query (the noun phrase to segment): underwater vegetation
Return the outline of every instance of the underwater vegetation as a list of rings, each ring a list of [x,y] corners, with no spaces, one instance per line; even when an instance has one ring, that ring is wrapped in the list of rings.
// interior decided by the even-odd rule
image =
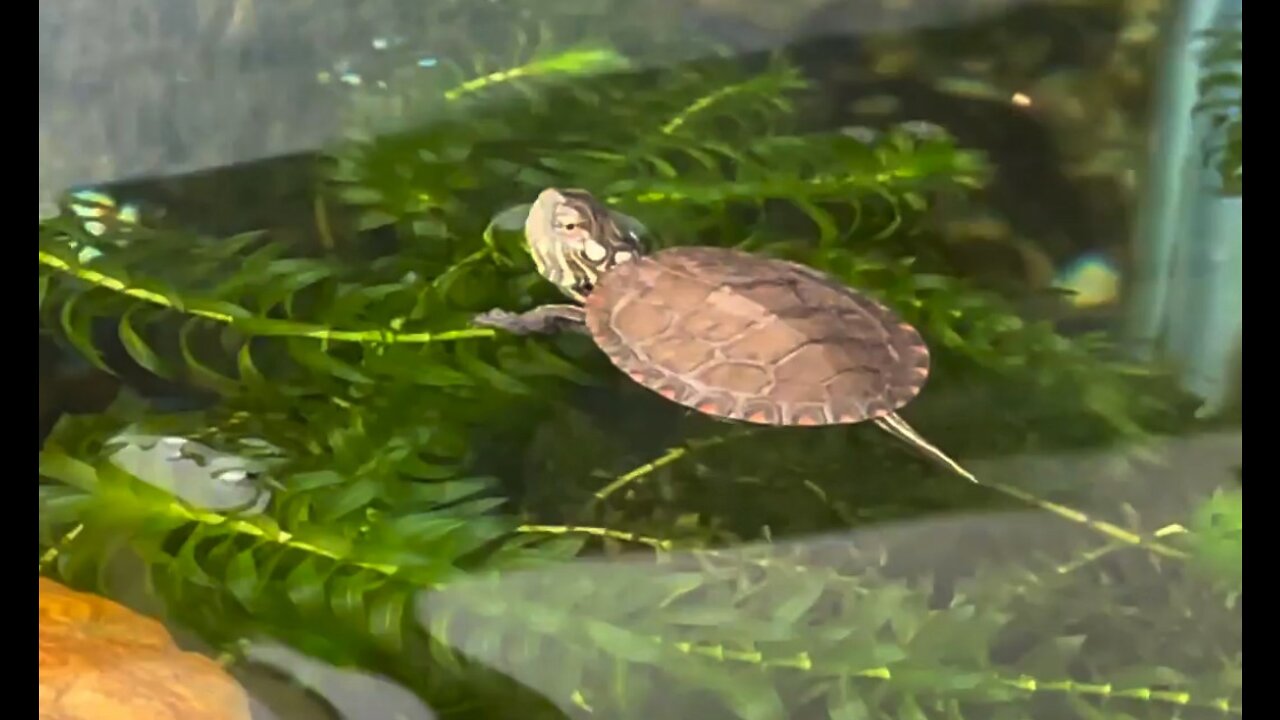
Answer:
[[[1204,30],[1199,34],[1201,75],[1197,87],[1199,99],[1193,111],[1206,119],[1213,131],[1205,141],[1202,150],[1205,162],[1216,169],[1221,179],[1223,193],[1230,196],[1242,195],[1242,15],[1238,14],[1227,18],[1220,26]]]
[[[40,449],[41,573],[110,596],[119,563],[139,563],[166,616],[247,667],[250,645],[271,638],[333,665],[373,671],[413,691],[441,718],[1198,718],[1242,715],[1240,480],[1176,475],[1201,429],[1166,376],[1114,360],[1103,336],[1066,337],[954,273],[927,218],[938,199],[977,203],[990,169],[982,153],[958,146],[944,128],[910,123],[884,128],[799,129],[808,81],[781,56],[755,68],[715,58],[664,71],[622,72],[620,55],[588,47],[496,72],[422,84],[433,117],[410,131],[356,136],[315,161],[314,233],[202,235],[176,221],[95,223],[71,211],[40,223],[41,334],[110,375],[152,375],[210,400],[173,409],[126,390],[103,412],[62,417]],[[936,469],[869,427],[750,431],[687,412],[623,378],[584,336],[518,337],[471,325],[472,316],[496,306],[520,311],[559,298],[522,247],[521,208],[546,186],[582,187],[642,224],[646,245],[728,245],[810,264],[884,301],[921,330],[936,360],[930,384],[902,415],[979,476],[978,486]]]

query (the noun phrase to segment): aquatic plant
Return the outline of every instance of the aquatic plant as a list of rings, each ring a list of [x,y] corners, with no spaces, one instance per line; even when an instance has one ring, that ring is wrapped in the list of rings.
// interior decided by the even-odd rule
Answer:
[[[1222,24],[1198,33],[1202,42],[1200,62],[1202,70],[1198,86],[1199,99],[1193,111],[1204,118],[1211,129],[1204,141],[1202,151],[1205,164],[1215,167],[1220,176],[1223,194],[1238,196],[1242,193],[1242,15],[1229,16]]]
[[[420,694],[440,717],[656,717],[677,707],[707,717],[1170,717],[1179,712],[1240,713],[1239,591],[1179,570],[1195,557],[1230,560],[1231,536],[1182,527],[1203,497],[1197,488],[1152,490],[1134,471],[1162,470],[1160,457],[1133,457],[1127,444],[1182,425],[1163,380],[1104,358],[1098,339],[1068,340],[950,274],[923,220],[937,195],[965,196],[985,181],[984,160],[937,128],[910,125],[883,130],[803,128],[804,77],[780,58],[754,70],[716,59],[662,72],[563,76],[564,58],[523,73],[513,69],[441,91],[438,114],[422,128],[345,143],[320,162],[316,244],[254,232],[223,239],[143,224],[94,236],[73,216],[41,222],[41,327],[108,373],[148,372],[212,396],[206,408],[167,413],[127,393],[102,414],[63,419],[41,450],[41,569],[81,586],[104,587],[117,560],[140,561],[169,615],[234,656],[256,638],[276,637],[315,657],[384,674]],[[1120,451],[1121,462],[976,468],[995,494],[935,471],[860,427],[775,434],[761,453],[719,424],[659,402],[617,376],[584,337],[516,338],[467,325],[476,310],[523,307],[553,295],[521,248],[509,208],[558,183],[586,187],[647,226],[647,242],[729,244],[806,261],[885,299],[921,327],[937,354],[936,379],[909,412],[920,430],[967,461],[1029,452]],[[198,508],[112,460],[123,429],[197,440],[230,455],[271,457],[268,470],[248,479],[268,500],[236,510]],[[987,516],[960,529],[931,526],[916,544],[877,536],[878,522],[919,518],[926,509],[998,506],[1052,511],[1055,523]]]

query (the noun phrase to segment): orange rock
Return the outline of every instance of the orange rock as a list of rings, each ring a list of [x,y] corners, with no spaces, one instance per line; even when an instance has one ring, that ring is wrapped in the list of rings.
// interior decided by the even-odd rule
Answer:
[[[39,629],[40,719],[50,720],[250,720],[248,697],[239,685],[218,663],[200,654],[180,650],[162,624],[104,598],[76,591],[40,576],[39,597]]]

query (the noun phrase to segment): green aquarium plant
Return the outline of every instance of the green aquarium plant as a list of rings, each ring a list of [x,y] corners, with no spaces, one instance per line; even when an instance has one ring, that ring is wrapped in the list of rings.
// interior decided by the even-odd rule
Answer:
[[[1156,435],[1186,429],[1166,379],[1107,358],[1098,339],[1068,339],[951,274],[925,221],[937,197],[975,198],[989,171],[981,155],[957,146],[944,129],[915,124],[884,129],[804,127],[807,80],[781,57],[754,69],[715,58],[664,72],[565,73],[579,65],[554,58],[439,89],[436,116],[415,130],[351,140],[317,161],[313,242],[263,231],[213,238],[173,225],[132,224],[94,232],[70,214],[40,223],[41,329],[107,373],[145,372],[210,395],[207,406],[168,412],[125,391],[106,411],[62,419],[41,449],[41,572],[112,594],[120,566],[140,567],[167,614],[234,658],[265,637],[326,662],[382,674],[416,693],[442,718],[564,717],[1101,718],[1240,715],[1239,589],[1181,569],[1189,562],[1212,568],[1238,560],[1239,535],[1186,530],[1207,492],[1151,482],[1169,471]],[[911,407],[911,422],[974,469],[978,486],[932,468],[858,427],[740,433],[660,399],[616,373],[586,337],[516,337],[472,324],[489,307],[525,309],[556,297],[523,248],[519,208],[546,186],[586,187],[613,208],[644,223],[646,243],[732,246],[809,263],[898,309],[932,347],[937,364],[930,391]],[[1016,458],[1053,452],[1069,458],[1036,470]],[[969,519],[942,520],[939,511],[969,510]]]

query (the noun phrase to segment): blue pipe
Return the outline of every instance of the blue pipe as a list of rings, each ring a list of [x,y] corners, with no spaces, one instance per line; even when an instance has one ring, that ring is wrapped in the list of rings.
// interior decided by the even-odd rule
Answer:
[[[1201,150],[1219,134],[1205,115],[1191,111],[1200,98],[1197,83],[1202,74],[1199,33],[1207,29],[1242,28],[1242,0],[1190,0],[1180,3],[1167,47],[1159,93],[1157,125],[1153,134],[1146,186],[1140,205],[1135,241],[1135,266],[1125,344],[1133,356],[1146,362],[1161,358],[1174,367],[1184,388],[1204,400],[1201,415],[1214,414],[1228,402],[1233,388],[1233,368],[1241,349],[1242,303],[1242,197],[1223,195],[1220,176],[1205,160]],[[1240,99],[1240,87],[1219,92],[1215,97]],[[1233,69],[1243,74],[1238,62]]]

